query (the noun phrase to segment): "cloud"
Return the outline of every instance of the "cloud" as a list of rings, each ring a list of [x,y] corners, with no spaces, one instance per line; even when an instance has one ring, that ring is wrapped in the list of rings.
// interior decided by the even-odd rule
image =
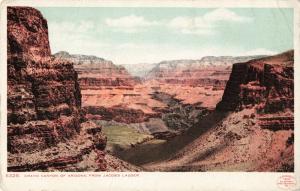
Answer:
[[[132,15],[128,15],[130,16],[126,16],[118,18],[106,18],[104,21],[104,23],[108,26],[116,29],[120,31],[131,33],[138,32],[140,28],[141,29],[147,27],[159,25],[159,22],[155,21],[150,21],[145,19],[144,17],[140,16]]]
[[[217,33],[216,29],[218,26],[217,24],[220,22],[240,22],[238,23],[246,22],[250,22],[253,20],[250,18],[241,16],[232,11],[223,8],[219,8],[207,13],[202,16],[194,17],[176,17],[169,22],[168,25],[169,27],[174,28],[180,31],[181,33],[186,34],[207,35],[213,35]]]
[[[48,23],[49,27],[49,29],[54,31],[57,32],[77,33],[85,33],[90,31],[94,29],[95,28],[95,24],[91,21],[82,21],[84,20],[77,22],[66,22],[68,21],[60,22],[50,22]]]
[[[109,27],[113,28],[115,31],[129,33],[133,33],[145,31],[150,27],[157,26],[167,26],[180,32],[184,34],[207,35],[213,35],[217,33],[215,29],[216,29],[218,23],[221,22],[239,22],[239,23],[252,21],[252,19],[248,17],[241,16],[230,10],[223,8],[219,8],[207,13],[202,16],[195,17],[183,16],[179,16],[172,19],[168,21],[164,20],[158,20],[160,21],[153,20],[149,20],[141,16],[131,15],[121,17],[117,18],[107,18],[104,20],[104,24]]]
[[[207,20],[202,17],[176,17],[170,21],[169,26],[174,27],[191,28],[211,28],[213,27],[212,23],[208,22]]]
[[[263,48],[259,48],[254,50],[246,50],[242,47],[225,47],[221,44],[217,45],[202,45],[199,47],[190,47],[187,45],[183,45],[173,41],[168,43],[164,42],[159,43],[143,42],[138,43],[131,39],[122,43],[118,41],[116,42],[110,39],[102,38],[106,31],[101,30],[101,25],[95,21],[82,20],[70,22],[68,21],[57,22],[48,22],[49,28],[49,36],[52,53],[63,50],[67,51],[74,54],[78,54],[95,55],[112,61],[117,64],[128,64],[145,62],[154,63],[164,60],[177,59],[199,59],[203,56],[212,55],[216,56],[227,55],[240,55],[275,54],[274,52]],[[212,11],[213,15],[206,14],[200,17],[177,17],[170,20],[150,21],[142,17],[133,16],[123,17],[133,21],[130,23],[126,23],[126,19],[109,20],[111,27],[127,32],[131,32],[146,30],[150,27],[159,25],[173,28],[179,30],[173,30],[184,34],[203,35],[211,35],[217,32],[218,22],[224,22],[215,18],[216,12]],[[229,22],[249,22],[250,20],[243,17],[234,19],[231,14],[225,13],[230,16],[221,18]],[[127,24],[122,25],[121,21]]]
[[[212,23],[210,23],[205,20],[201,17],[176,17],[169,22],[169,27],[177,29],[182,33],[185,34],[192,34],[205,35],[209,35],[214,34],[213,27]]]
[[[94,32],[99,30],[95,22],[83,20],[82,21],[74,22],[65,21],[61,22],[48,22],[49,40],[52,53],[64,50],[72,53],[76,53],[89,54],[89,50],[94,53],[109,45],[104,43],[99,43],[93,36]]]
[[[276,52],[262,48],[256,48],[258,49],[250,50],[245,52],[244,55],[273,55],[278,53]]]
[[[232,11],[229,10],[224,8],[218,8],[220,9],[216,9],[211,12],[205,14],[203,17],[204,20],[212,22],[224,21],[238,22],[247,22],[252,21],[252,19],[248,17],[241,16]]]

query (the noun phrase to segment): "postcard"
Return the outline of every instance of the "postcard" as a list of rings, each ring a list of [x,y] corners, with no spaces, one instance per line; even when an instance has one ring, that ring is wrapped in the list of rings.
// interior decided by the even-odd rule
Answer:
[[[192,191],[205,190],[286,190],[293,191],[300,190],[299,141],[299,91],[300,75],[299,67],[300,17],[299,12],[300,2],[284,0],[241,1],[223,0],[179,0],[157,1],[128,0],[106,1],[70,1],[6,0],[1,3],[1,147],[1,190],[6,191],[37,190],[135,190],[139,191],[156,190]]]

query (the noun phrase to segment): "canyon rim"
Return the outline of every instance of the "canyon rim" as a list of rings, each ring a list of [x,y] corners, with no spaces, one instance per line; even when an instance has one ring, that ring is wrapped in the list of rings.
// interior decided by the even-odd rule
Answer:
[[[288,8],[241,9],[219,8],[121,8],[27,7],[7,7],[7,172],[27,172],[31,171],[50,172],[150,171],[177,172],[185,171],[262,172],[294,172],[294,50],[291,26],[293,26],[293,10]]]

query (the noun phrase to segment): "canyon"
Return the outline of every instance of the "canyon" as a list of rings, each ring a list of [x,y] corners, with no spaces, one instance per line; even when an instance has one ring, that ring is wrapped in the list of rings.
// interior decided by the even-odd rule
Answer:
[[[7,129],[8,171],[190,171],[286,171],[290,172],[294,170],[294,55],[292,50],[277,55],[229,56],[207,56],[197,60],[168,60],[157,63],[132,65],[118,65],[109,60],[91,55],[73,54],[63,51],[51,54],[49,43],[47,21],[37,9],[26,7],[9,7],[7,28],[8,32],[7,59],[8,82],[7,103]]]
[[[246,62],[233,64],[232,72],[226,86],[222,99],[217,105],[216,109],[203,118],[182,134],[167,142],[160,143],[155,145],[143,144],[129,150],[125,151],[119,153],[119,157],[134,164],[138,165],[149,171],[265,171],[294,172],[294,106],[293,59],[293,51],[288,51],[280,54],[252,60]]]
[[[232,64],[239,61],[247,61],[254,58],[258,58],[263,56],[227,57],[205,57],[200,60],[181,60],[165,61],[155,64],[151,64],[152,68],[150,71],[147,66],[143,72],[139,67],[140,76],[133,76],[130,74],[138,71],[129,72],[122,66],[118,66],[107,60],[93,56],[81,55],[72,55],[67,52],[62,51],[53,55],[57,59],[66,60],[74,63],[74,69],[78,72],[82,98],[82,103],[85,113],[86,118],[95,121],[104,128],[109,127],[118,128],[125,130],[123,127],[136,130],[146,140],[141,140],[131,143],[132,146],[138,143],[153,140],[166,141],[182,133],[194,125],[202,118],[214,110],[216,105],[220,100],[230,73]],[[125,145],[116,145],[122,148]],[[143,136],[144,133],[149,136]]]

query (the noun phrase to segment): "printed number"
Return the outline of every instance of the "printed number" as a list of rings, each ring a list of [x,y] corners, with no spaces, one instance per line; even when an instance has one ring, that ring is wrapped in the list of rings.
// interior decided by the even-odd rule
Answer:
[[[6,174],[6,177],[14,178],[15,177],[19,177],[19,174]]]

